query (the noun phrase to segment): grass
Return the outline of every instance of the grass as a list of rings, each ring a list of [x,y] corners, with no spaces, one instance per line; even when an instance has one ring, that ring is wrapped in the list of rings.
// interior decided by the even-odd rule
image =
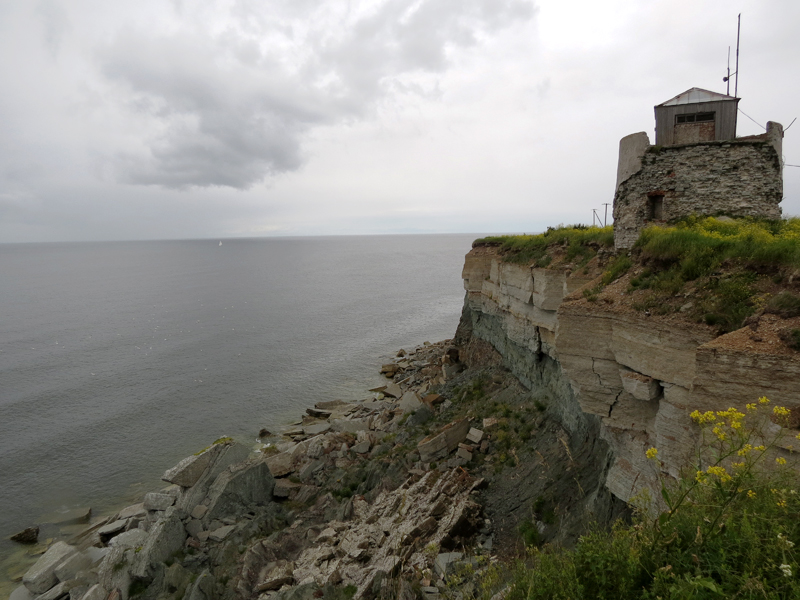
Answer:
[[[740,219],[723,221],[712,217],[704,218],[690,217],[671,227],[651,227],[644,230],[635,246],[641,253],[643,259],[659,263],[661,267],[678,265],[682,279],[689,281],[714,271],[727,261],[737,261],[753,270],[771,272],[781,267],[800,268],[800,219],[770,220]]]
[[[499,246],[503,254],[503,261],[520,264],[530,264],[537,267],[547,267],[552,262],[552,256],[547,249],[556,244],[566,249],[565,258],[567,262],[577,262],[580,267],[594,256],[600,247],[613,248],[613,227],[591,227],[583,225],[575,225],[565,226],[561,225],[554,228],[549,228],[543,234],[493,236],[477,239],[472,246]]]
[[[590,598],[627,600],[740,598],[745,599],[787,599],[800,597],[799,558],[796,544],[800,544],[800,496],[797,489],[797,472],[776,449],[781,446],[785,429],[771,434],[772,421],[787,426],[790,412],[784,407],[769,408],[769,401],[765,398],[747,406],[746,414],[735,410],[691,414],[700,428],[703,440],[694,462],[676,482],[663,475],[656,447],[646,452],[662,488],[658,502],[641,495],[637,519],[630,525],[619,523],[609,531],[595,529],[584,535],[573,550],[550,547],[532,549],[531,560],[518,568],[507,600],[572,599]]]
[[[649,290],[649,294],[641,294],[633,306],[641,310],[651,310],[663,315],[676,310],[686,301],[684,292],[690,283],[690,294],[695,295],[691,315],[698,321],[718,328],[721,334],[741,327],[745,319],[759,309],[759,297],[770,284],[782,281],[785,273],[800,268],[800,219],[772,220],[739,219],[725,220],[691,217],[670,227],[651,227],[644,230],[634,247],[634,255],[645,268],[631,280],[628,291]],[[772,299],[766,310],[783,316],[800,315],[800,298],[784,293]]]

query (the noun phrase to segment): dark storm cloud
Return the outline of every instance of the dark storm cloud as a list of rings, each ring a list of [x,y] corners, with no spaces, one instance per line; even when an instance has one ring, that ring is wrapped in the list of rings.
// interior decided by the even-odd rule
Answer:
[[[356,17],[349,13],[349,5],[339,4],[341,12],[331,11],[331,2],[274,2],[266,12],[263,4],[239,0],[230,14],[230,25],[220,32],[195,27],[194,31],[166,34],[130,29],[121,34],[98,54],[104,76],[119,85],[125,101],[146,126],[143,149],[118,154],[115,163],[119,179],[130,183],[180,188],[195,186],[224,186],[245,189],[272,175],[298,169],[304,162],[302,146],[305,134],[313,127],[365,116],[400,77],[442,73],[449,65],[449,48],[475,46],[484,37],[534,15],[533,4],[526,0],[390,0]],[[188,8],[176,5],[176,9],[184,13]]]

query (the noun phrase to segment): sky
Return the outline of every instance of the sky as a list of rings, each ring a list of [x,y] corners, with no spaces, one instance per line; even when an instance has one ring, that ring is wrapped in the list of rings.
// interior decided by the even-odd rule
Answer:
[[[592,211],[613,200],[619,138],[643,130],[653,139],[653,106],[693,86],[724,93],[728,46],[735,52],[737,13],[742,13],[739,95],[739,136],[760,133],[768,119],[787,125],[800,114],[800,2],[793,0],[263,0],[0,0],[0,242],[221,238],[284,235],[535,232],[560,223],[592,223]],[[783,214],[800,216],[800,167],[785,167]],[[800,166],[800,125],[793,126],[784,139],[784,162]]]

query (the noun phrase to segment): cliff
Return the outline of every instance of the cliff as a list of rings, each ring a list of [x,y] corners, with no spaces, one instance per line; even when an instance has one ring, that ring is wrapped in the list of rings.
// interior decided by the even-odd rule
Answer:
[[[644,455],[647,448],[658,447],[663,471],[675,477],[696,452],[698,430],[689,417],[691,410],[724,410],[731,406],[741,408],[765,395],[796,412],[800,403],[795,386],[800,369],[797,353],[780,342],[779,333],[788,323],[775,315],[764,315],[743,329],[720,335],[713,327],[687,319],[681,311],[661,315],[654,311],[633,309],[627,292],[638,268],[594,294],[582,294],[596,284],[606,262],[596,259],[584,268],[540,268],[506,262],[499,246],[477,245],[466,257],[462,275],[467,296],[456,341],[464,346],[467,360],[478,361],[475,350],[487,343],[502,356],[503,363],[528,387],[546,389],[557,399],[564,426],[574,431],[596,425],[609,450],[609,465],[603,484],[614,496],[626,502],[648,487],[654,499],[660,494],[654,470]]]
[[[65,531],[19,578],[11,600],[81,599],[294,600],[489,598],[514,586],[506,561],[524,555],[525,548],[551,542],[570,547],[594,524],[601,528],[630,515],[628,503],[638,496],[660,502],[659,477],[676,477],[696,452],[700,431],[688,413],[742,407],[764,395],[788,409],[786,440],[794,439],[800,419],[800,402],[793,388],[800,371],[800,299],[794,258],[766,273],[741,273],[752,265],[731,261],[732,249],[717,252],[717,261],[699,270],[690,262],[671,263],[644,244],[632,254],[613,254],[611,229],[560,228],[539,236],[475,242],[464,263],[465,302],[455,339],[401,351],[381,369],[388,381],[359,400],[322,399],[278,435],[262,430],[255,448],[223,438],[167,470],[161,478],[170,484],[115,514],[96,518],[78,533]],[[733,225],[715,221],[706,225],[754,236],[752,223]],[[786,222],[779,240],[782,248],[800,223]],[[734,297],[734,312],[718,305]],[[21,531],[35,543],[39,530]]]

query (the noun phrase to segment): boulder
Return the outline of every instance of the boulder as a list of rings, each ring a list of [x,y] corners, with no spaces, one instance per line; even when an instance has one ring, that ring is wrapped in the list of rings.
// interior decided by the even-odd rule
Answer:
[[[352,446],[351,450],[356,453],[361,454],[365,454],[369,452],[370,448],[370,443],[367,439],[363,441],[359,442]]]
[[[225,471],[220,474],[210,489],[208,495],[208,511],[203,518],[204,522],[209,522],[215,519],[238,514],[246,507],[253,505],[264,505],[270,501],[275,481],[267,464],[262,461],[237,466],[235,471]]]
[[[79,582],[71,581],[66,582],[61,582],[56,585],[46,592],[36,597],[36,600],[56,600],[68,594],[71,588],[77,586]]]
[[[235,529],[235,525],[226,525],[209,532],[208,539],[217,542],[221,542]]]
[[[388,384],[383,392],[384,396],[395,398],[400,398],[402,395],[402,390],[398,384],[394,382]]]
[[[84,594],[81,600],[106,600],[108,593],[100,584],[95,584]]]
[[[64,582],[75,578],[76,574],[80,571],[88,569],[92,566],[93,560],[88,554],[81,552],[77,552],[61,562],[54,572],[55,575],[60,582]]]
[[[109,546],[113,548],[133,548],[142,547],[147,540],[149,533],[141,529],[131,529],[112,538],[108,543]]]
[[[386,375],[386,377],[391,378],[401,370],[398,364],[392,363],[382,365],[380,373]]]
[[[39,526],[33,526],[25,529],[11,536],[10,540],[18,543],[27,544],[35,544],[38,540],[39,530]]]
[[[470,428],[469,420],[465,418],[448,424],[440,433],[430,435],[419,442],[418,447],[421,462],[429,462],[443,458],[458,447],[458,444],[465,439]]]
[[[470,428],[470,429],[466,437],[467,440],[474,444],[478,444],[482,440],[484,432],[481,430],[474,428]]]
[[[331,410],[340,407],[345,406],[349,403],[337,399],[332,401],[323,401],[315,403],[315,408],[325,410]]]
[[[35,596],[23,585],[19,586],[12,591],[9,597],[9,600],[33,600]]]
[[[135,578],[149,581],[152,576],[152,566],[164,561],[175,553],[183,548],[187,534],[181,520],[177,514],[173,514],[156,522],[152,528],[143,547],[139,552],[130,574]]]
[[[110,590],[107,600],[111,600],[113,596],[119,600],[127,600],[127,592],[130,586],[131,578],[129,570],[131,563],[136,555],[132,549],[120,547],[114,547],[108,554],[101,563],[98,570],[99,583],[104,590]],[[120,591],[125,591],[124,597]]]
[[[198,454],[187,457],[182,460],[176,465],[165,472],[162,476],[162,480],[184,487],[190,487],[195,485],[212,460],[217,455],[218,451],[214,450],[215,446],[214,446]]]
[[[117,520],[127,519],[132,518],[140,518],[146,516],[146,510],[143,503],[133,505],[129,506],[119,511],[117,515]]]
[[[336,419],[331,421],[331,427],[334,432],[354,433],[361,431],[365,431],[369,429],[369,423],[365,420],[359,419],[355,420],[341,419]]]
[[[326,432],[331,429],[331,424],[327,422],[319,422],[303,427],[304,434],[311,436],[315,436]]]
[[[97,530],[97,533],[103,543],[107,543],[109,539],[121,533],[126,529],[130,519],[120,519],[105,525]]]
[[[224,442],[212,445],[206,452],[212,455],[208,466],[194,485],[184,491],[176,505],[189,513],[205,499],[209,488],[214,482],[220,473],[232,465],[238,464],[246,460],[250,455],[250,448],[239,443]]]
[[[301,484],[292,482],[287,479],[278,479],[275,483],[272,493],[274,497],[283,499],[284,498],[289,498],[292,492],[300,488]]]
[[[157,510],[162,511],[167,509],[175,503],[175,499],[172,495],[155,492],[148,492],[144,498],[144,508],[149,511]]]
[[[441,577],[445,577],[447,574],[447,569],[450,564],[460,560],[463,556],[463,553],[459,552],[449,552],[447,553],[441,553],[437,555],[434,564],[434,568],[437,574]]]
[[[403,411],[404,414],[413,412],[424,406],[417,394],[413,391],[408,391],[400,398],[399,406]]]
[[[283,585],[291,585],[294,581],[293,571],[295,566],[294,563],[284,560],[280,560],[271,567],[268,566],[264,568],[263,572],[260,576],[255,588],[257,593],[261,593],[280,589]]]
[[[190,519],[185,525],[187,533],[193,537],[198,538],[200,533],[204,530],[203,524],[200,520],[196,519]]]
[[[60,541],[52,545],[23,576],[23,585],[34,594],[42,594],[54,586],[58,581],[55,572],[56,568],[64,561],[77,552],[76,548]]]
[[[317,408],[307,408],[306,413],[311,416],[316,418],[325,419],[329,418],[331,415],[331,411]]]
[[[472,453],[469,451],[463,448],[458,448],[457,452],[457,456],[460,458],[465,459],[463,460],[468,461],[472,460]]]
[[[439,394],[433,393],[431,394],[427,394],[422,400],[427,406],[433,407],[443,402],[444,402],[445,398]]]
[[[266,459],[266,463],[272,477],[282,477],[294,471],[293,462],[293,456],[288,452],[281,452],[281,453],[271,456]]]
[[[205,570],[188,590],[184,596],[184,600],[210,600],[216,597],[215,591],[216,581],[213,575],[207,570]]]

